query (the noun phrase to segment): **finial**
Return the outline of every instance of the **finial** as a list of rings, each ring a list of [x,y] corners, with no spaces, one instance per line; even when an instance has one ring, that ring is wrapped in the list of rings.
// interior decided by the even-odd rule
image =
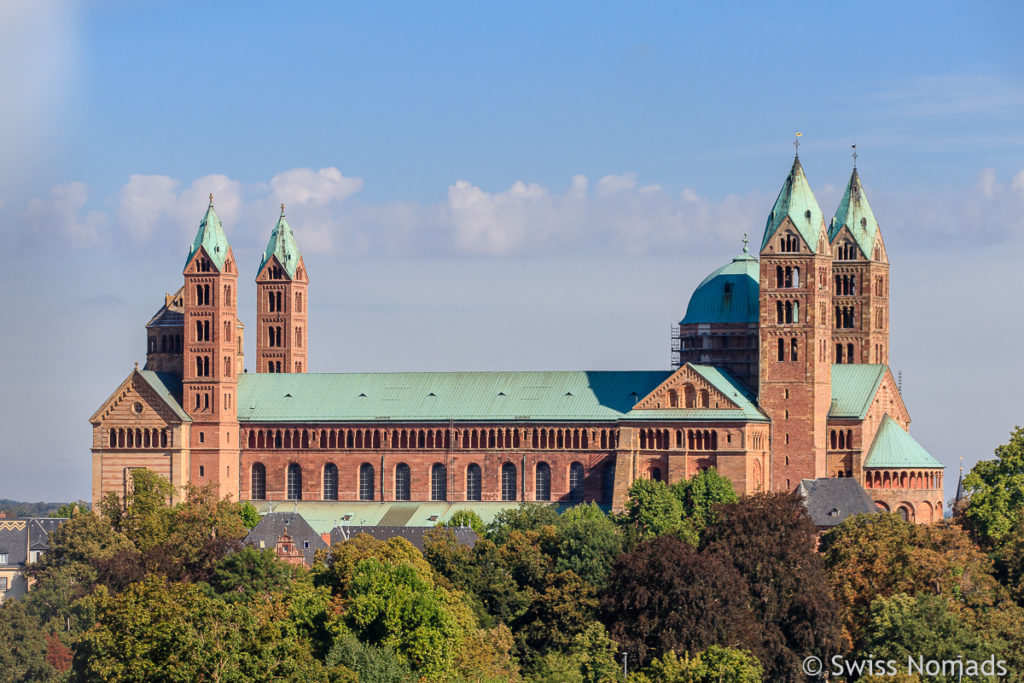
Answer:
[[[281,204],[281,216],[283,217],[285,214],[285,206],[283,202]]]
[[[802,132],[796,132],[795,135],[794,146],[796,151],[794,156],[797,158],[799,157],[799,153],[800,137],[802,136]]]
[[[748,245],[749,242],[748,235],[745,231],[742,241],[744,246],[743,247],[743,253],[745,254],[749,254]]]
[[[213,193],[210,193],[209,196],[209,204],[212,208],[213,204]]]
[[[135,370],[138,370],[139,368],[139,364],[137,360],[136,360],[134,364],[135,368]]]
[[[856,144],[852,144],[851,147],[853,151],[852,153],[853,161],[853,167],[855,171],[857,167],[857,161],[858,155],[856,149]]]
[[[959,459],[959,470],[962,476],[963,466],[963,455],[961,455]]]

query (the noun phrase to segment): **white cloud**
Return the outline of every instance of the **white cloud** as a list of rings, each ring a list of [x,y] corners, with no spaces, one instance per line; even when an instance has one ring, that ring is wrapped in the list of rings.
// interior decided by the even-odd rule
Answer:
[[[270,181],[270,185],[276,198],[288,205],[293,204],[302,204],[321,205],[335,201],[341,201],[358,192],[362,186],[362,179],[345,177],[337,168],[329,167],[317,171],[307,168],[292,169],[274,176]]]
[[[30,201],[23,216],[34,233],[46,240],[66,240],[74,247],[88,247],[99,243],[102,239],[102,232],[108,222],[107,216],[101,212],[89,211],[82,214],[82,210],[88,200],[88,188],[83,182],[73,182],[52,187],[47,199],[34,199]]]

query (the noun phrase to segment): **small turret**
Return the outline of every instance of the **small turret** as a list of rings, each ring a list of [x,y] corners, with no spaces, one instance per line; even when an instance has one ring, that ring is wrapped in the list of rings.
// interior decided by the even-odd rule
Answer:
[[[306,372],[308,351],[307,309],[308,280],[302,256],[296,243],[282,204],[280,217],[274,227],[262,257],[257,277],[257,350],[256,371],[260,373]]]

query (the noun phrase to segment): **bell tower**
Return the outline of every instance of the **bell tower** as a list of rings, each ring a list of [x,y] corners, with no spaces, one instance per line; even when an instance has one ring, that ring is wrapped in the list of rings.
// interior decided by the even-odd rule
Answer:
[[[307,372],[307,346],[308,340],[307,319],[308,301],[307,297],[308,281],[303,259],[286,218],[282,204],[280,217],[272,232],[261,262],[256,279],[257,289],[257,352],[256,371],[260,373]]]
[[[216,484],[219,496],[228,496],[237,501],[239,492],[239,433],[236,408],[238,351],[236,341],[237,306],[236,301],[238,272],[233,254],[213,205],[213,196],[200,225],[184,268],[183,333],[183,406],[191,418],[189,480],[197,485]]]
[[[825,223],[797,156],[768,218],[760,250],[759,291],[759,405],[772,420],[770,485],[773,490],[794,490],[802,479],[826,476],[826,422],[831,402],[830,312],[832,307],[831,284],[831,259]]]
[[[837,364],[850,363],[888,364],[889,336],[889,307],[888,303],[889,265],[880,229],[867,200],[855,165],[843,196],[829,229],[829,240],[833,258],[833,362]]]

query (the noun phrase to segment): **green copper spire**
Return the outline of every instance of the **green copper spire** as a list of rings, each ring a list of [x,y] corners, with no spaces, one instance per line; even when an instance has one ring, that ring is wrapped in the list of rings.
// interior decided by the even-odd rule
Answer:
[[[876,236],[879,232],[879,228],[861,184],[856,167],[854,167],[847,187],[830,226],[829,233],[830,243],[834,241],[843,227],[846,226],[866,258],[871,259]]]
[[[811,249],[816,251],[818,247],[818,240],[823,221],[823,215],[809,186],[798,157],[796,157],[790,172],[779,194],[772,211],[768,218],[761,246],[762,251],[787,216]]]
[[[210,201],[207,211],[202,220],[186,261],[186,266],[199,248],[203,247],[219,272],[222,270],[230,247],[220,221],[214,209],[213,202],[213,195],[210,193]]]
[[[260,264],[259,271],[261,272],[272,256],[276,256],[278,261],[288,274],[290,278],[294,279],[299,261],[301,256],[290,227],[285,217],[284,210],[284,204],[282,204],[280,217],[272,232]]]

